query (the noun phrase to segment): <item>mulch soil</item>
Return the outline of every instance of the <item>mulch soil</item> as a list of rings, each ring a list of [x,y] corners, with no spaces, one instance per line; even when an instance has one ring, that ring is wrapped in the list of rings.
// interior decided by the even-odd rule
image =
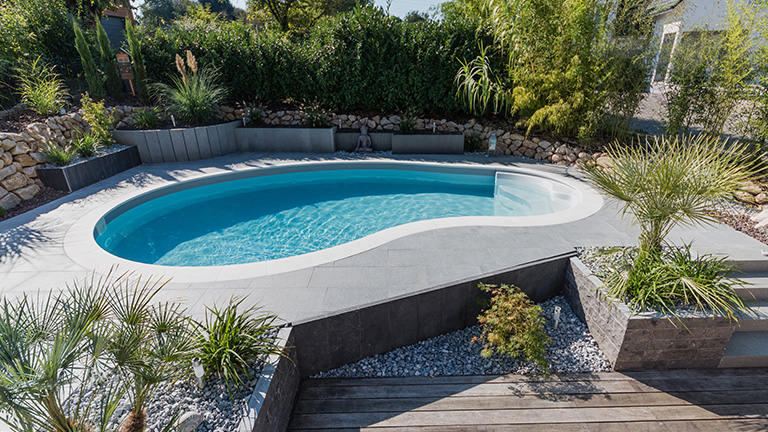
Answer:
[[[32,210],[64,196],[68,195],[68,192],[59,191],[48,187],[43,186],[40,193],[30,200],[22,202],[20,205],[8,211],[5,217],[0,217],[0,221],[5,220]]]
[[[0,118],[0,131],[17,133],[25,130],[27,125],[34,122],[44,122],[48,117],[39,114],[28,109],[21,112]]]

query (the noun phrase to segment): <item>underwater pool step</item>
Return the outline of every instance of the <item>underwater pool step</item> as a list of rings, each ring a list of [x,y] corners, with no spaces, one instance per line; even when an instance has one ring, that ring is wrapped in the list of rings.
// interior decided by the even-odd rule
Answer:
[[[743,368],[768,367],[768,332],[760,331],[762,332],[738,332],[733,334],[728,344],[724,355],[719,366],[721,368]]]

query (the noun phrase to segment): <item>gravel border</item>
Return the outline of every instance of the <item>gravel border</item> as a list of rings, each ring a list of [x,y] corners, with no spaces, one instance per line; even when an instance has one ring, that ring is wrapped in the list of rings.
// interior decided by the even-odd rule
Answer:
[[[482,334],[478,325],[468,328],[426,340],[409,346],[403,347],[328,371],[317,374],[313,378],[351,378],[374,377],[431,376],[525,374],[541,373],[539,369],[533,364],[517,358],[495,355],[486,359],[481,356],[482,346],[481,342],[471,343],[472,338]],[[546,354],[552,373],[609,371],[611,366],[588,331],[587,327],[573,312],[564,297],[559,296],[540,304],[546,321],[545,329],[552,339],[552,344],[548,346]],[[554,314],[556,305],[562,309],[557,329],[554,328]]]

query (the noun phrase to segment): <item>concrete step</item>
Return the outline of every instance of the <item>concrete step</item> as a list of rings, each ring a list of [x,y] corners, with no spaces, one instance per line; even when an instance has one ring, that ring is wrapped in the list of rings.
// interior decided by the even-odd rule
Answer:
[[[735,331],[738,332],[768,332],[768,300],[759,300],[754,302],[754,304],[750,305],[756,315],[749,314],[745,314],[739,317],[739,322]]]
[[[768,273],[758,272],[760,273],[746,273],[742,274],[736,273],[734,276],[748,283],[746,286],[737,288],[735,290],[741,297],[750,300],[768,300]]]
[[[737,368],[760,367],[768,367],[768,332],[738,332],[733,334],[728,344],[724,355],[719,366],[721,368]]]

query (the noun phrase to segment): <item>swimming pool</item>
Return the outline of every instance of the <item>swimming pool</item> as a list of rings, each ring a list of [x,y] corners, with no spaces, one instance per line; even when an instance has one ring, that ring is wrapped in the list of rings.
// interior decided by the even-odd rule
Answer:
[[[346,244],[384,230],[420,221],[468,217],[486,217],[515,220],[567,213],[580,202],[580,191],[564,183],[535,175],[484,169],[458,170],[430,168],[416,164],[384,165],[337,164],[331,167],[265,173],[261,170],[257,173],[222,176],[199,183],[181,184],[144,194],[127,201],[104,215],[94,228],[94,237],[99,246],[114,256],[135,262],[165,266],[205,267],[253,263],[303,255]]]

